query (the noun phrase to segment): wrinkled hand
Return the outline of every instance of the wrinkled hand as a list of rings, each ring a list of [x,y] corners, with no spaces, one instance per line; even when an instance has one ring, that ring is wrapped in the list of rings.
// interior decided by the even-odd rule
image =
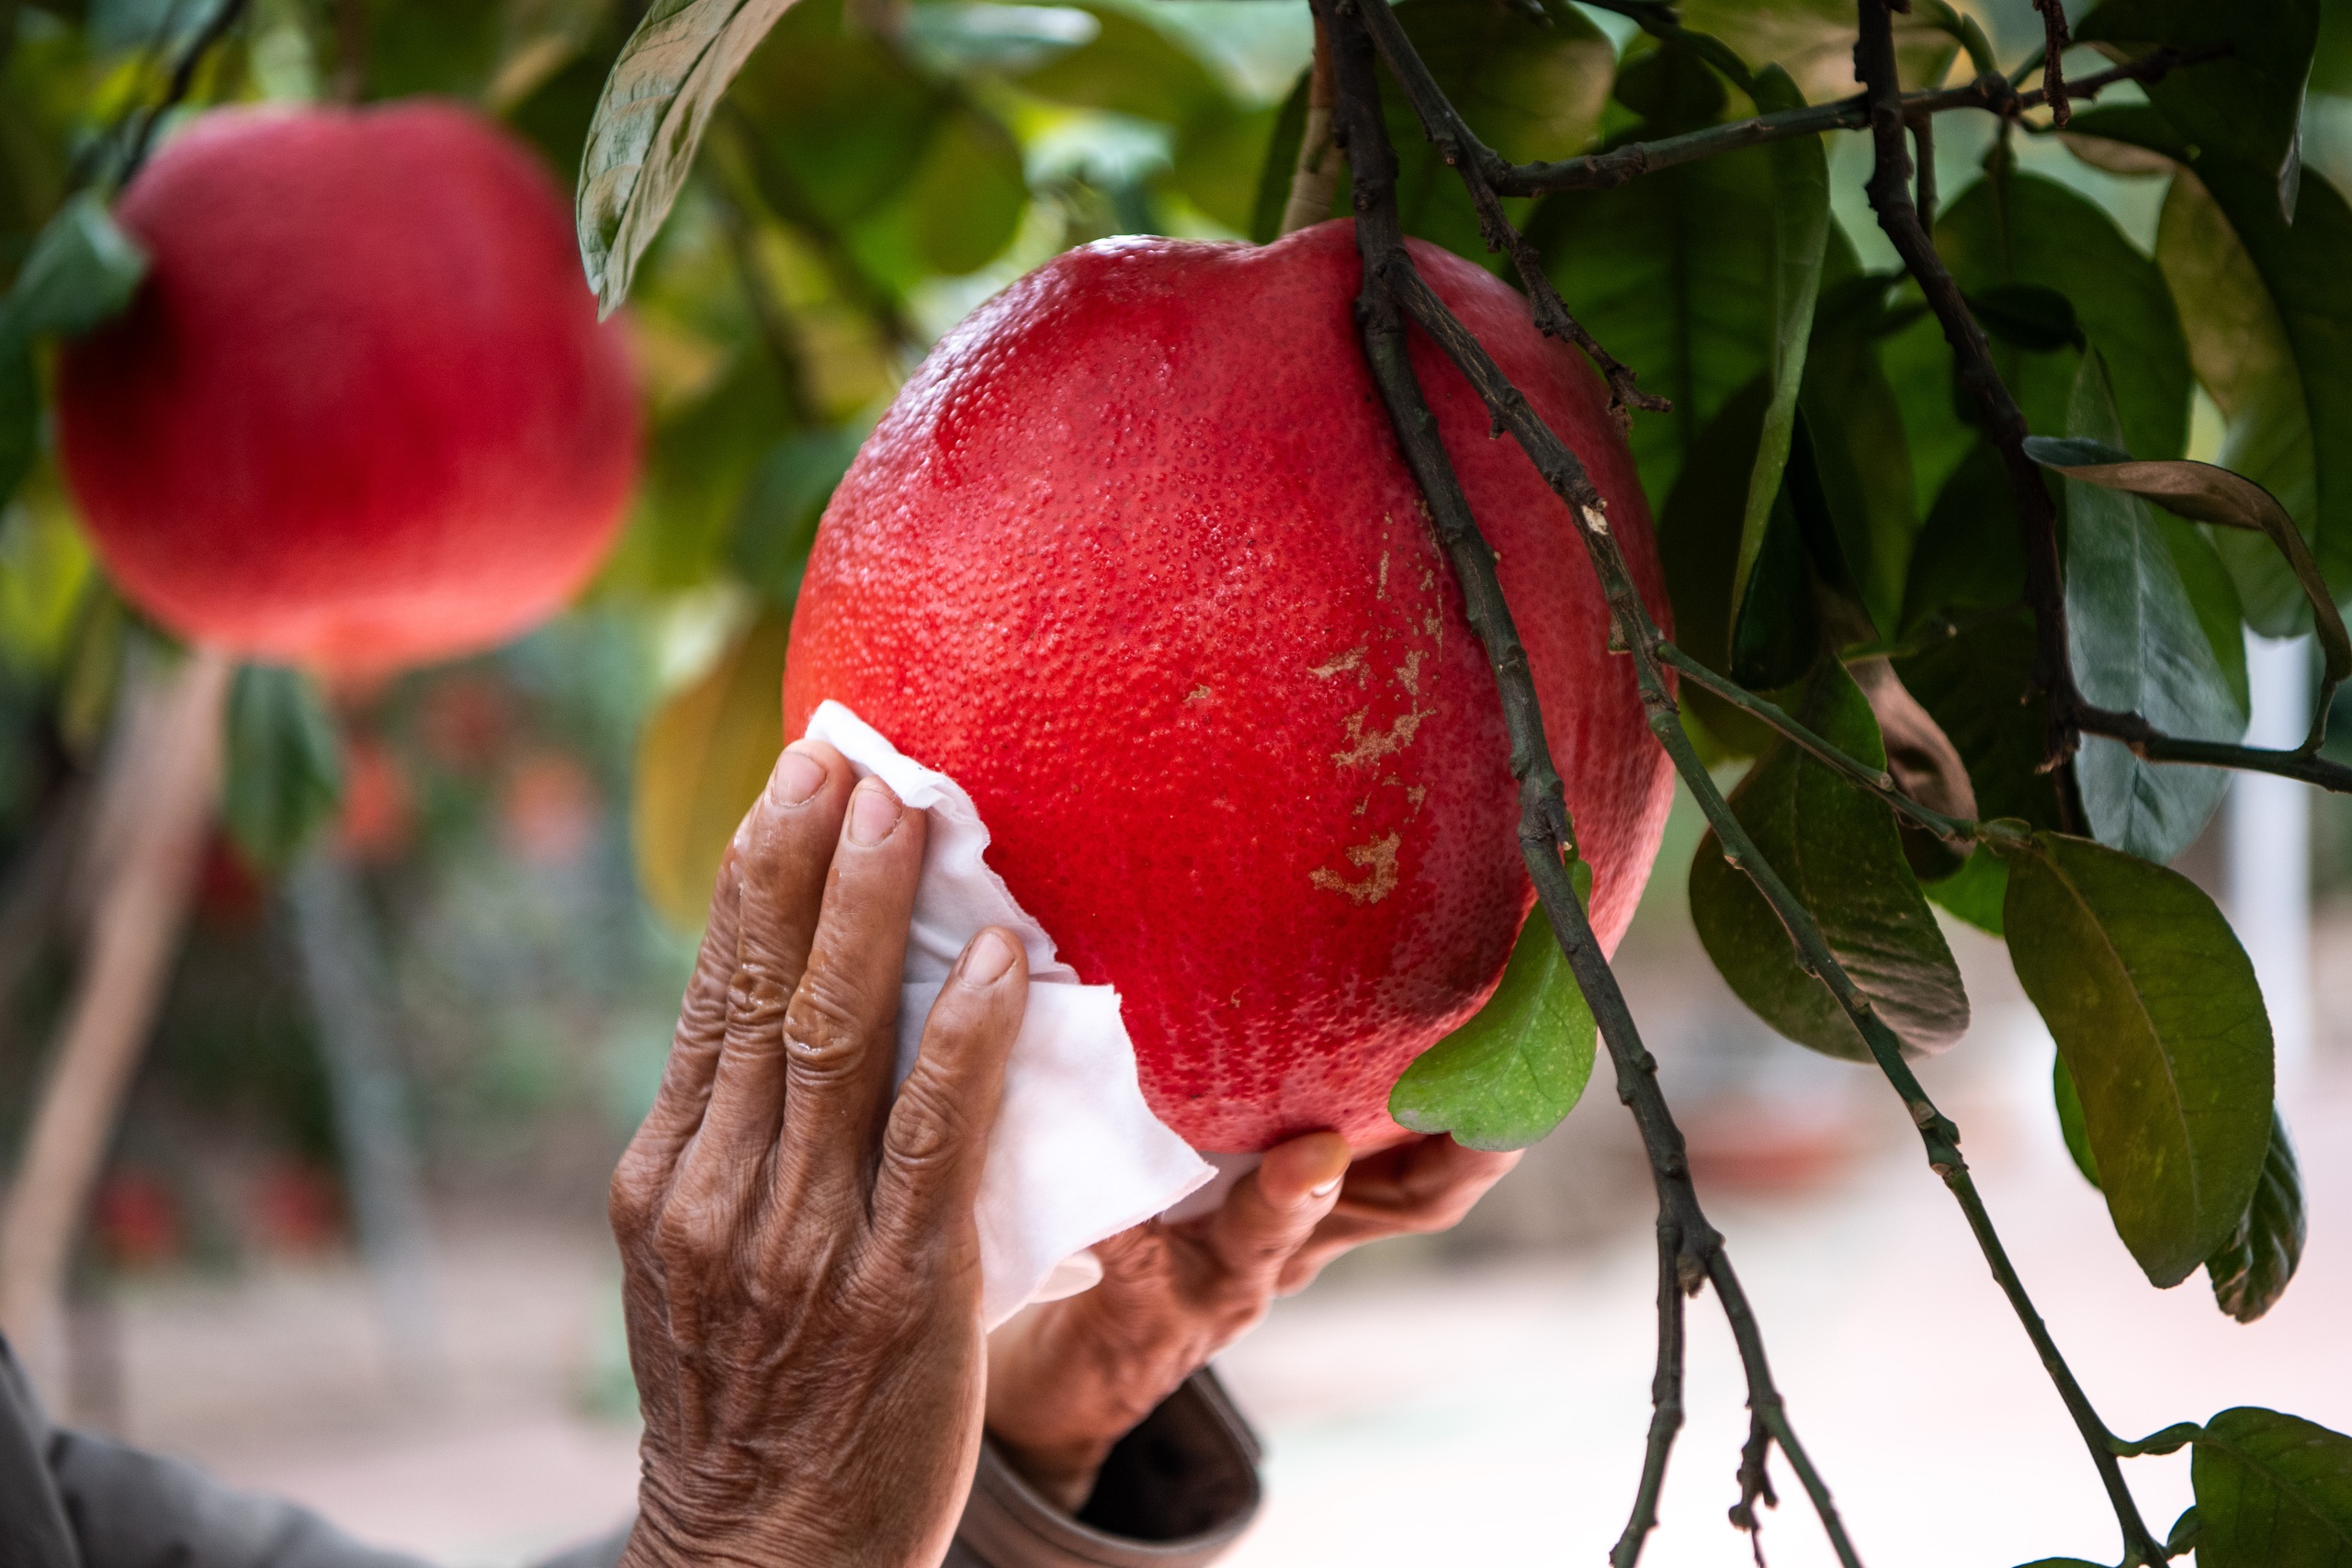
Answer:
[[[979,1252],[972,1206],[1010,1046],[1025,1006],[1026,964],[1018,942],[992,929],[977,935],[928,1018],[917,1066],[894,1100],[890,1092],[904,952],[927,826],[876,779],[859,784],[831,748],[803,743],[786,752],[728,853],[660,1094],[615,1174],[610,1212],[623,1258],[629,1346],[645,1421],[639,1517],[624,1562],[634,1565],[812,1564],[907,1568],[940,1562],[960,1512],[979,1443],[985,1369]]]
[[[1097,1246],[1104,1279],[1089,1292],[1025,1309],[989,1337],[987,1429],[1016,1468],[1049,1500],[1072,1512],[1083,1505],[1110,1449],[1195,1371],[1261,1319],[1274,1296],[1302,1291],[1334,1258],[1370,1240],[1451,1227],[1520,1156],[1468,1150],[1442,1136],[1418,1138],[1350,1163],[1350,1145],[1335,1134],[1319,1132],[1276,1146],[1213,1213],[1177,1224],[1149,1222]]]

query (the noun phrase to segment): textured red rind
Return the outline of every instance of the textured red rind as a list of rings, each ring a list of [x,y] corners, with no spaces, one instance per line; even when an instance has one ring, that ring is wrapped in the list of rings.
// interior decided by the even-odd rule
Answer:
[[[61,355],[58,408],[62,466],[97,550],[124,594],[179,634],[245,655],[343,669],[382,669],[473,650],[503,640],[560,605],[593,571],[618,529],[638,467],[640,409],[620,332],[599,324],[577,260],[567,204],[530,153],[491,122],[456,106],[423,100],[382,107],[234,110],[213,114],[164,149],[126,190],[116,215],[153,264],[130,310]]]
[[[847,475],[824,517],[797,604],[785,681],[785,731],[797,737],[821,699],[842,699],[910,755],[958,779],[993,831],[992,863],[1085,980],[1117,986],[1152,1108],[1195,1147],[1238,1152],[1328,1126],[1365,1145],[1396,1134],[1385,1103],[1396,1075],[1490,994],[1531,902],[1498,693],[1361,355],[1351,310],[1361,267],[1344,220],[1259,247],[1159,240],[1109,242],[1066,254],[1000,295],[943,342],[908,386]],[[1515,610],[1594,884],[1594,923],[1613,948],[1645,882],[1672,794],[1669,764],[1647,735],[1630,667],[1606,651],[1607,610],[1566,512],[1514,444],[1497,438],[1467,382],[1416,333],[1412,355]],[[1424,274],[1589,466],[1654,615],[1668,613],[1645,504],[1600,381],[1577,353],[1537,333],[1522,299],[1486,271],[1416,243]]]

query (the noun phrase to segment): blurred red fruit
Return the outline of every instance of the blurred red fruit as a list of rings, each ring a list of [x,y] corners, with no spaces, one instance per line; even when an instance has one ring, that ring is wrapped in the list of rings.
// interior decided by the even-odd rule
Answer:
[[[266,886],[231,837],[216,830],[207,841],[199,868],[195,905],[198,917],[207,923],[223,927],[243,927],[251,924],[262,912],[267,895]]]
[[[619,331],[600,326],[577,259],[568,204],[528,151],[489,121],[452,105],[419,101],[387,107],[217,111],[164,148],[126,189],[116,214],[153,261],[127,314],[64,350],[58,373],[59,440],[64,468],[98,552],[124,594],[181,635],[249,656],[364,671],[435,659],[496,644],[557,608],[592,572],[617,529],[639,460],[639,404]]]
[[[134,1268],[153,1267],[174,1260],[182,1250],[183,1235],[178,1206],[171,1191],[152,1175],[132,1168],[111,1171],[102,1182],[93,1201],[92,1225],[97,1243],[107,1258],[118,1266]]]
[[[288,1161],[271,1166],[253,1181],[247,1196],[249,1224],[259,1243],[274,1252],[295,1255],[313,1254],[333,1246],[342,1235],[343,1212],[340,1190],[332,1175],[311,1164]]]
[[[348,738],[343,753],[344,788],[336,828],[337,843],[348,857],[361,863],[381,864],[397,859],[409,845],[413,823],[413,804],[407,781],[396,756],[380,741],[364,735]]]
[[[1351,309],[1361,273],[1350,224],[1336,221],[1261,247],[1159,240],[1111,241],[1060,256],[981,308],[933,351],[861,454],[827,510],[794,617],[785,687],[785,732],[797,737],[821,699],[842,699],[907,753],[961,782],[992,829],[991,863],[1085,980],[1116,985],[1152,1108],[1196,1147],[1238,1152],[1327,1126],[1363,1145],[1395,1134],[1385,1100],[1404,1066],[1469,1016],[1494,988],[1531,902],[1499,698],[1363,359]],[[1607,610],[1567,512],[1437,350],[1417,335],[1411,354],[1510,598],[1584,852],[1596,867],[1592,917],[1605,944],[1623,934],[1647,874],[1672,792],[1668,762],[1648,736],[1629,664],[1607,653]],[[1667,610],[1642,491],[1600,380],[1575,350],[1539,334],[1521,297],[1488,272],[1416,242],[1423,273],[1589,466],[1655,614]]]
[[[513,724],[511,698],[494,681],[478,674],[459,674],[435,680],[423,698],[418,716],[418,736],[426,754],[443,766],[460,773],[475,772],[489,764],[505,742]]]
[[[542,867],[556,868],[575,863],[589,848],[598,829],[601,807],[597,786],[583,764],[561,751],[541,751],[521,760],[510,773],[500,799],[501,820],[509,847],[519,859]]]

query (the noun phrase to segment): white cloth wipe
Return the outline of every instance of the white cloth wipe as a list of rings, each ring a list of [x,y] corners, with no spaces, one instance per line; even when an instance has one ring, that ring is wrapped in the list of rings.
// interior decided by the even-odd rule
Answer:
[[[1030,1301],[1074,1293],[1100,1277],[1087,1247],[1164,1211],[1213,1179],[1213,1168],[1153,1114],[1141,1095],[1134,1053],[1113,987],[1084,985],[983,858],[990,837],[968,795],[946,775],[914,762],[841,703],[827,700],[810,718],[806,738],[832,745],[861,777],[878,774],[906,805],[929,812],[929,836],[911,923],[899,1024],[898,1078],[912,1069],[928,1011],[972,935],[993,924],[1018,933],[1027,952],[1031,984],[1023,1022],[1012,1046],[977,1203],[982,1258],[984,1317],[991,1329]]]

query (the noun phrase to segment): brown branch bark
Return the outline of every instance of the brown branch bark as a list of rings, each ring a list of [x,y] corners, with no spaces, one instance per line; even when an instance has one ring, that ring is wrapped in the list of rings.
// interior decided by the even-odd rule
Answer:
[[[1899,88],[1889,0],[1860,0],[1861,29],[1856,53],[1858,76],[1865,83],[1876,160],[1866,190],[1879,222],[1931,307],[1956,359],[1958,380],[1980,411],[1985,433],[1999,452],[2014,490],[2026,564],[2026,599],[2037,625],[2035,685],[2048,704],[2044,768],[2054,768],[2068,760],[2076,746],[2073,716],[2081,703],[2069,660],[2064,596],[2054,505],[2039,467],[2024,451],[2028,423],[1997,371],[1987,339],[1941,259],[1912,200],[1903,96]]]
[[[1278,232],[1285,235],[1329,219],[1344,164],[1334,142],[1333,121],[1336,90],[1327,30],[1317,19],[1304,131]]]
[[[102,808],[101,818],[128,824],[91,919],[86,946],[0,1226],[0,1324],[37,1382],[57,1390],[63,1349],[63,1288],[72,1250],[169,974],[209,827],[220,773],[222,717],[232,664],[220,653],[198,649],[153,690],[140,691],[108,764],[107,793],[134,805],[126,814]]]
[[[1640,1128],[1660,1207],[1660,1326],[1651,1430],[1634,1509],[1611,1556],[1612,1568],[1633,1568],[1656,1521],[1656,1505],[1680,1414],[1682,1324],[1679,1296],[1712,1281],[1732,1327],[1749,1382],[1751,1406],[1803,1479],[1842,1564],[1860,1565],[1826,1486],[1804,1453],[1771,1381],[1760,1335],[1721,1242],[1699,1204],[1679,1132],[1657,1082],[1655,1067],[1574,888],[1566,863],[1577,854],[1572,824],[1543,728],[1540,702],[1488,547],[1465,501],[1410,364],[1405,314],[1430,295],[1406,252],[1395,201],[1396,160],[1382,119],[1366,15],[1380,0],[1314,0],[1317,15],[1329,31],[1340,94],[1339,133],[1353,171],[1357,242],[1365,269],[1356,310],[1368,361],[1463,595],[1469,622],[1489,655],[1511,742],[1510,771],[1520,785],[1522,856],[1555,938],[1595,1016],[1616,1072],[1618,1092]],[[1604,502],[1574,457],[1562,446],[1551,471],[1586,528],[1605,535]],[[1642,687],[1652,726],[1680,728],[1663,677]],[[1603,580],[1612,595],[1634,592],[1629,576]],[[1532,417],[1522,398],[1504,383],[1513,409]]]

